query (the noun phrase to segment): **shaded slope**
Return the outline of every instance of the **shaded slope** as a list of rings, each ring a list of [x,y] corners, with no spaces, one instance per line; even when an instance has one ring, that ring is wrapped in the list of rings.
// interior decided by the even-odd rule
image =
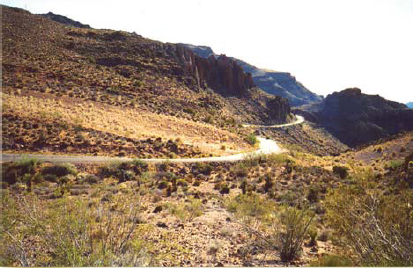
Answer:
[[[357,88],[350,88],[339,92],[335,92],[327,96],[321,104],[311,106],[307,108],[327,130],[344,143],[350,146],[356,146],[361,145],[402,132],[413,130],[413,110],[409,109],[403,104],[387,100],[377,95],[369,95],[361,93],[361,90]]]

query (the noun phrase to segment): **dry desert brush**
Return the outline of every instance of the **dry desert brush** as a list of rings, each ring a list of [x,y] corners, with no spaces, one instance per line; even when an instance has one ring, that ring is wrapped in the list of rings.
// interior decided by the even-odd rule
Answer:
[[[34,195],[30,194],[15,197],[7,194],[2,194],[1,233],[2,247],[0,251],[1,266],[144,266],[153,264],[153,259],[141,237],[140,212],[139,197],[133,194],[125,195],[119,194],[114,197],[111,203],[107,202],[88,201],[65,196],[52,202],[40,199]]]
[[[413,194],[412,190],[407,187],[401,187],[398,189],[386,189],[385,192],[376,180],[367,172],[358,172],[353,178],[353,183],[349,185],[344,185],[329,193],[326,200],[327,219],[332,228],[334,228],[339,241],[349,254],[356,264],[364,266],[413,266]]]

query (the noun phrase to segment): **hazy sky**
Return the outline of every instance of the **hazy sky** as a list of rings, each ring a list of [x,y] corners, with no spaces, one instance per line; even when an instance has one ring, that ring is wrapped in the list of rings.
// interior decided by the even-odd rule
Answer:
[[[324,95],[350,87],[360,87],[364,93],[377,94],[389,99],[401,102],[413,101],[413,0],[285,0],[281,1],[273,0],[228,1],[222,0],[143,0],[131,1],[119,0],[115,1],[103,0],[1,0],[2,4],[24,8],[33,13],[46,13],[50,11],[60,14],[90,25],[94,28],[100,28],[133,31],[145,37],[165,42],[180,42],[210,46],[216,52],[236,57],[261,68],[290,72],[309,89],[316,93]]]

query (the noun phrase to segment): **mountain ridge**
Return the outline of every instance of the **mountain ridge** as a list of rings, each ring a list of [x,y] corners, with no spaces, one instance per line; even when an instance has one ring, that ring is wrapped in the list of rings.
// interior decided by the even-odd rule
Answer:
[[[302,83],[298,82],[294,76],[287,72],[282,72],[259,68],[256,67],[242,60],[232,57],[246,72],[251,73],[255,84],[268,93],[274,95],[278,95],[285,98],[288,98],[291,106],[298,106],[315,102],[320,101],[322,97],[308,90]],[[200,56],[205,58],[214,57],[219,56],[213,52],[212,48],[205,46],[199,46],[188,44],[178,43],[189,48]]]
[[[86,24],[82,24],[81,22],[73,20],[65,16],[57,14],[54,14],[53,12],[49,12],[45,14],[37,14],[39,15],[50,19],[57,22],[67,25],[79,28],[82,28],[91,29],[90,25]]]

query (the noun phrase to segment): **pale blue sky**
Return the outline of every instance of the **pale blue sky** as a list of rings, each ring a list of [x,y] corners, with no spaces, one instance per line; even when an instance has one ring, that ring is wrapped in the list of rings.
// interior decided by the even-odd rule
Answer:
[[[211,46],[216,53],[221,53],[241,59],[259,67],[280,71],[288,71],[312,91],[324,95],[350,87],[359,87],[366,94],[379,94],[385,98],[401,102],[413,101],[413,0],[297,0],[273,1],[255,0],[248,1],[200,0],[141,0],[133,1],[119,0],[115,1],[103,0],[96,1],[78,0],[1,0],[2,4],[24,8],[33,13],[46,13],[50,11],[63,15],[98,28],[132,31],[149,38],[165,42],[180,42]]]

